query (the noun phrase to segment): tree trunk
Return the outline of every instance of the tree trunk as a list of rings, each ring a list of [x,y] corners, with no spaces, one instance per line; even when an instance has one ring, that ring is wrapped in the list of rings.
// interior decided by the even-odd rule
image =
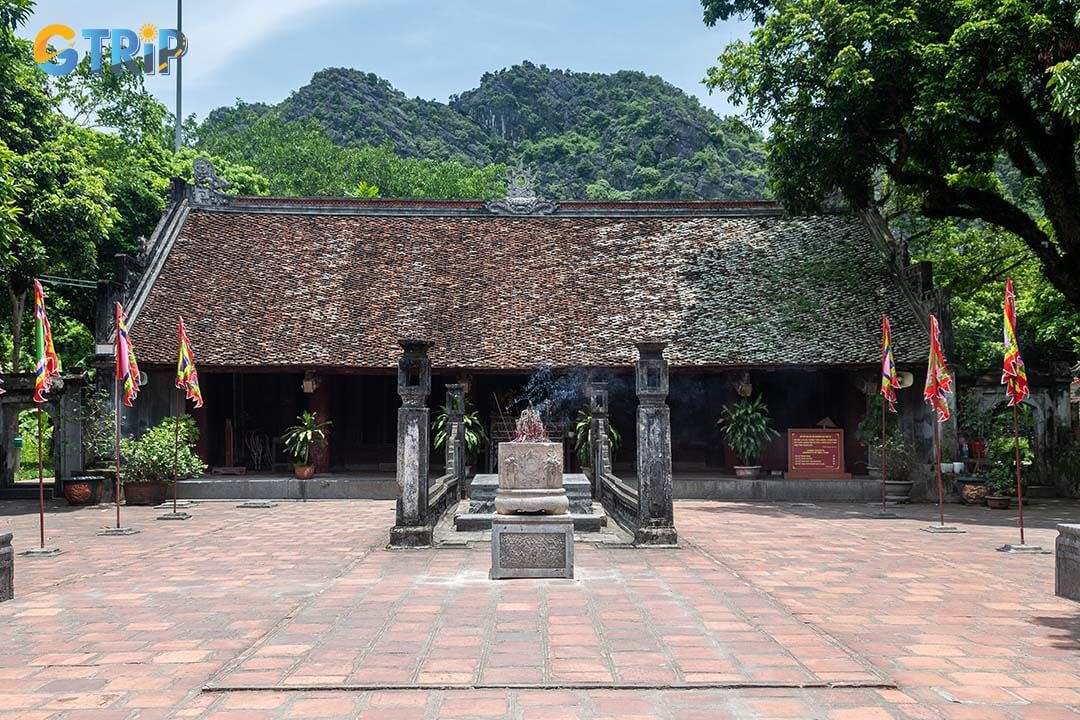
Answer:
[[[9,284],[8,291],[12,306],[12,338],[13,344],[11,360],[11,370],[14,374],[19,372],[19,364],[21,353],[21,322],[25,304],[26,295],[27,291],[23,290],[17,294]]]

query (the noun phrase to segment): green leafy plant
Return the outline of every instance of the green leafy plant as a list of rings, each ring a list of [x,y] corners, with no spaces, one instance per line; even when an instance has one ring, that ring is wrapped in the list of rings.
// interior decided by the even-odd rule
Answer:
[[[101,462],[113,462],[115,435],[115,411],[108,391],[103,388],[86,387],[83,393],[81,413],[83,450],[85,464],[92,465]]]
[[[881,447],[882,430],[881,423],[881,409],[884,397],[878,393],[868,398],[866,412],[856,429],[855,437],[861,443],[867,447],[872,449]],[[886,424],[887,432],[891,433],[895,429],[898,415],[887,411],[886,416]]]
[[[756,465],[769,442],[780,435],[772,426],[767,406],[760,396],[742,399],[733,406],[724,406],[719,423],[724,440],[744,466]]]
[[[995,421],[993,408],[984,406],[979,403],[977,394],[970,390],[958,396],[957,420],[959,431],[970,441],[981,441],[986,439],[993,430]]]
[[[293,459],[296,465],[305,466],[310,465],[310,455],[312,447],[320,447],[326,444],[326,430],[332,425],[331,421],[319,421],[317,413],[306,411],[297,417],[298,424],[287,428],[282,438],[286,450]]]
[[[917,462],[908,442],[899,427],[893,427],[888,433],[885,446],[887,466],[885,470],[889,481],[902,482],[910,480],[916,467]]]
[[[464,413],[463,418],[465,437],[465,448],[467,457],[476,458],[487,440],[487,436],[476,410]],[[449,435],[449,428],[447,407],[443,405],[439,409],[432,423],[432,428],[435,433],[434,438],[434,448],[442,448],[445,444]]]
[[[1015,442],[1013,436],[1000,436],[991,439],[988,448],[990,467],[987,480],[987,494],[993,496],[1012,496],[1016,494],[1015,479]],[[1024,466],[1031,463],[1035,458],[1028,438],[1021,436],[1019,441],[1020,447],[1021,482],[1025,482],[1024,473]]]
[[[578,413],[575,425],[575,451],[581,465],[586,466],[590,464],[592,456],[591,437],[591,426],[593,418],[590,411],[582,409]],[[612,461],[622,444],[621,434],[610,421],[607,424],[607,432]]]
[[[207,469],[194,451],[198,438],[198,430],[193,417],[184,414],[180,419],[178,453],[176,444],[177,436],[175,417],[166,417],[158,424],[148,430],[138,439],[126,438],[121,440],[121,452],[123,463],[122,482],[171,482],[173,478],[174,461],[177,462],[177,478],[182,479],[198,476]]]

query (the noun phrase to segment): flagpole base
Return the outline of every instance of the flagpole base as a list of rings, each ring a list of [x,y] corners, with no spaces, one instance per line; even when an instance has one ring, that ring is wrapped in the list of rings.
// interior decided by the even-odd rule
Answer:
[[[879,511],[870,516],[876,519],[899,519],[902,517],[895,513],[887,511]]]
[[[63,552],[59,548],[51,547],[39,548],[41,547],[26,550],[19,553],[20,556],[31,557],[52,557],[60,554]]]
[[[1041,546],[1022,544],[1008,544],[996,549],[1000,552],[1016,554],[1049,554],[1047,550],[1046,552]]]
[[[196,506],[195,502],[188,500],[178,500],[175,504],[175,508],[190,508]],[[169,500],[157,506],[156,509],[163,511],[172,511],[174,504],[171,500]]]
[[[122,527],[118,528],[114,527],[101,530],[96,534],[100,536],[125,536],[137,534],[141,531],[140,530],[128,527]]]
[[[185,512],[169,512],[156,517],[157,520],[189,520],[192,516]]]
[[[945,525],[933,525],[922,528],[923,531],[932,533],[949,534],[962,534],[968,532],[955,526]]]
[[[277,503],[267,500],[255,500],[253,501],[247,501],[236,505],[237,508],[252,509],[264,509],[276,507]]]

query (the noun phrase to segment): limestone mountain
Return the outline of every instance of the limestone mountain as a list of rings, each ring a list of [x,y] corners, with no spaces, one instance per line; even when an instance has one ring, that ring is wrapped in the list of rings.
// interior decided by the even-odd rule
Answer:
[[[681,90],[657,77],[627,70],[611,74],[575,72],[526,63],[483,75],[478,87],[451,97],[448,104],[408,97],[374,74],[343,68],[329,68],[316,73],[310,82],[276,106],[242,103],[213,111],[201,128],[200,137],[213,147],[215,138],[242,132],[253,120],[275,111],[283,122],[316,121],[334,142],[342,146],[387,145],[400,156],[438,160],[456,160],[476,166],[498,163],[515,164],[521,159],[536,172],[543,194],[559,198],[628,199],[677,198],[733,199],[768,196],[762,138],[737,119],[720,117]]]

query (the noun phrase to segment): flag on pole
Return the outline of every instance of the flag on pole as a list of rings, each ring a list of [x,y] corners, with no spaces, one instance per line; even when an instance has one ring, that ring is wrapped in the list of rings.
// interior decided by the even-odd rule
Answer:
[[[936,315],[930,314],[930,335],[931,341],[927,374],[924,390],[924,399],[938,414],[938,422],[946,422],[950,416],[947,395],[952,393],[952,379],[941,350],[940,329]]]
[[[179,320],[178,336],[179,353],[175,386],[179,389],[185,390],[186,400],[194,400],[196,409],[202,407],[203,401],[197,373],[190,345],[182,316]]]
[[[134,351],[132,347],[126,326],[126,315],[120,303],[116,303],[115,309],[116,315],[116,377],[121,383],[123,394],[123,403],[130,408],[133,400],[138,396],[140,375]]]
[[[888,402],[890,411],[895,414],[896,390],[900,385],[895,365],[891,343],[891,330],[888,318],[883,315],[882,320],[882,364],[881,393]]]
[[[34,288],[35,345],[36,349],[35,384],[33,399],[35,403],[43,403],[47,401],[44,395],[50,388],[53,378],[59,376],[61,371],[60,361],[55,351],[51,329],[46,314],[43,290],[39,281],[34,279]]]
[[[1001,383],[1007,385],[1006,392],[1009,398],[1009,407],[1019,404],[1029,393],[1028,381],[1025,366],[1021,355],[1016,332],[1016,312],[1015,303],[1016,299],[1011,277],[1006,284],[1004,304],[1004,359]]]

